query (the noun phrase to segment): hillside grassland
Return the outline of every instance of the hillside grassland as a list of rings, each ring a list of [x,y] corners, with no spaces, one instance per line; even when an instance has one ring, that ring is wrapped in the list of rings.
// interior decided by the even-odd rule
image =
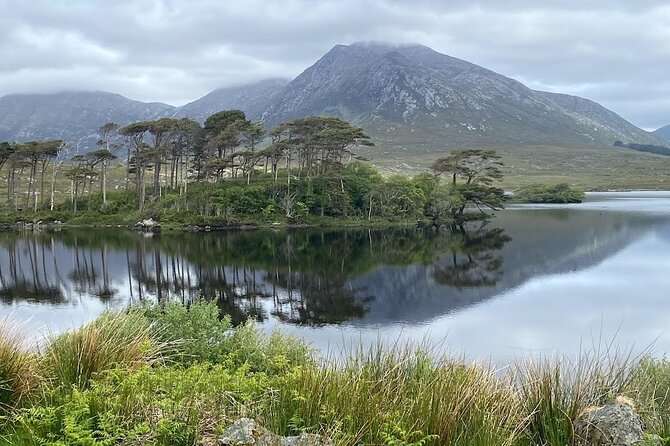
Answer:
[[[215,303],[199,302],[189,308],[176,304],[138,308],[119,314],[105,314],[84,327],[53,337],[38,350],[26,350],[20,334],[4,321],[0,333],[0,445],[90,446],[117,445],[213,445],[226,427],[241,417],[251,417],[278,435],[321,434],[332,438],[336,445],[375,445],[562,446],[573,443],[573,423],[585,409],[625,396],[634,400],[649,432],[667,440],[670,433],[670,364],[665,360],[634,358],[605,347],[571,361],[563,359],[524,361],[500,369],[455,358],[434,356],[428,346],[377,346],[355,349],[321,361],[305,342],[275,332],[266,336],[253,324],[232,327],[228,318],[221,319]]]
[[[543,146],[528,146],[497,149],[497,153],[502,157],[504,177],[501,185],[508,191],[532,184],[541,183],[551,184],[568,183],[572,186],[588,191],[627,190],[670,190],[670,157],[639,152],[611,147],[600,148],[590,147],[583,148]],[[398,173],[417,174],[425,171],[436,158],[445,155],[442,153],[426,154],[412,153],[383,157],[375,155],[372,149],[364,154],[385,173]]]

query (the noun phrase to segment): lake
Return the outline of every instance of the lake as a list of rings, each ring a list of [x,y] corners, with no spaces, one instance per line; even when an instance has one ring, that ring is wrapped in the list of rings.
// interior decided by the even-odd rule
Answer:
[[[451,230],[390,229],[356,230],[313,229],[189,234],[171,231],[155,236],[117,229],[64,230],[31,234],[0,233],[0,317],[20,322],[27,333],[38,339],[46,331],[57,332],[83,324],[107,309],[120,310],[144,301],[176,301],[186,303],[200,297],[216,300],[222,312],[230,315],[236,324],[253,317],[268,331],[276,327],[306,339],[325,354],[340,352],[343,346],[402,341],[423,342],[469,358],[502,361],[533,355],[570,355],[611,344],[638,352],[646,350],[658,356],[670,351],[670,193],[665,192],[589,193],[586,202],[578,205],[517,205],[500,212],[489,223],[475,223]]]

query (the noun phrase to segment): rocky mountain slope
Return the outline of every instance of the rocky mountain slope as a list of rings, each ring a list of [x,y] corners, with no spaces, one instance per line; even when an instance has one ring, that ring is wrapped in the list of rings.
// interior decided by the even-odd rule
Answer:
[[[201,98],[178,108],[173,115],[177,117],[187,117],[202,122],[209,116],[219,111],[230,109],[242,109],[250,119],[259,119],[272,100],[286,85],[290,81],[282,79],[270,79],[241,86],[218,89],[213,91]]]
[[[514,80],[468,62],[439,53],[420,45],[394,47],[381,44],[354,44],[348,46],[338,45],[286,86],[263,115],[263,120],[270,124],[311,114],[325,114],[342,116],[361,125],[379,140],[411,150],[431,151],[445,147],[474,146],[505,147],[523,145],[541,145],[570,146],[587,145],[610,146],[617,138],[655,144],[658,138],[634,126],[598,104],[584,99],[535,91]]]
[[[579,121],[586,126],[592,129],[592,132],[599,132],[599,136],[603,137],[608,140],[620,140],[623,142],[636,142],[653,144],[659,142],[655,135],[649,133],[635,126],[612,111],[593,101],[579,97],[564,94],[536,91],[536,93],[552,101],[574,116]]]
[[[654,134],[663,138],[670,141],[670,125],[668,125],[661,128],[660,128],[653,132]]]

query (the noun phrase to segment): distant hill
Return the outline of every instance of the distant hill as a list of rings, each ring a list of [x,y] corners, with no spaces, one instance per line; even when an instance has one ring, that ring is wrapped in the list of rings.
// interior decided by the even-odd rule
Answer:
[[[218,89],[213,91],[201,98],[176,109],[174,115],[178,117],[187,117],[202,122],[209,116],[216,112],[228,109],[240,109],[244,111],[248,118],[257,120],[261,117],[271,101],[286,85],[290,81],[282,79],[271,79],[241,86]]]
[[[660,128],[653,132],[654,134],[663,138],[667,140],[670,140],[670,125],[668,125],[661,128]]]
[[[111,122],[127,124],[135,121],[153,119],[170,114],[174,111],[175,107],[160,103],[147,103],[131,100],[120,95],[106,92],[65,92],[56,94],[40,95],[8,95],[0,98],[0,140],[23,141],[45,139],[62,139],[81,147],[93,147],[98,138],[97,129],[105,123]]]
[[[364,128],[377,143],[376,154],[396,159],[411,155],[441,153],[454,147],[486,147],[495,148],[549,146],[611,148],[615,141],[651,145],[667,144],[660,136],[642,130],[595,102],[578,97],[532,90],[519,82],[469,62],[441,54],[421,45],[394,46],[376,43],[360,43],[349,45],[337,45],[292,81],[273,79],[236,87],[218,89],[195,101],[178,108],[166,104],[137,102],[112,93],[62,93],[50,95],[11,95],[0,98],[0,140],[23,140],[59,137],[83,147],[95,144],[97,128],[108,121],[122,124],[165,116],[190,117],[201,122],[211,114],[225,109],[240,108],[249,118],[263,120],[267,129],[282,121],[313,115],[340,116]]]

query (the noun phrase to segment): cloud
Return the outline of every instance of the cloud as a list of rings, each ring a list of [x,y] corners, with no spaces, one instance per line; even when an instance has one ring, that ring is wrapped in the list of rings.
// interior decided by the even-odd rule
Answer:
[[[670,67],[670,7],[662,1],[551,0],[540,2],[528,0],[495,1],[377,0],[228,0],[224,2],[212,0],[42,0],[26,1],[0,0],[2,38],[0,44],[0,94],[86,89],[112,90],[135,99],[181,104],[194,99],[215,88],[271,77],[294,77],[336,44],[365,40],[422,43],[444,53],[473,62],[520,80],[532,87],[581,95],[600,102],[641,127],[656,128],[670,121],[670,86],[666,80]]]

